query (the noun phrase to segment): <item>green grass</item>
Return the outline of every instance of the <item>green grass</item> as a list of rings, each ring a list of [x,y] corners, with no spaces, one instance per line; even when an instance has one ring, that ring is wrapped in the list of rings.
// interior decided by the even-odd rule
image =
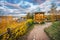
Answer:
[[[50,27],[45,29],[45,31],[51,39],[52,40],[60,40],[60,21],[56,22],[54,22]]]

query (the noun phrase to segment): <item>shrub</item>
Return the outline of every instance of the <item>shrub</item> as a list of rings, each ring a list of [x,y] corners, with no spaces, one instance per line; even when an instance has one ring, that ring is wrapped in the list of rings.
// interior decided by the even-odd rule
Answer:
[[[4,37],[2,36],[4,35],[0,36],[0,40]]]
[[[45,22],[41,22],[40,24],[45,24]]]
[[[11,32],[12,35],[10,36],[12,37],[8,37],[11,35],[7,33],[3,35],[3,37],[2,39],[2,36],[0,37],[1,39],[7,40],[7,39],[10,40],[14,40],[12,39],[16,40],[17,39],[18,40],[18,38],[24,35],[28,30],[28,28],[32,26],[33,24],[33,20],[32,19],[28,19],[28,20],[23,22],[19,24],[16,24],[16,26],[13,25],[12,27],[16,27],[16,28],[10,31],[9,29],[10,32],[9,33]],[[28,24],[29,26],[29,27],[27,26]],[[8,25],[7,27],[9,27]],[[10,26],[11,28],[11,25]],[[5,38],[6,38],[6,39],[5,39]]]

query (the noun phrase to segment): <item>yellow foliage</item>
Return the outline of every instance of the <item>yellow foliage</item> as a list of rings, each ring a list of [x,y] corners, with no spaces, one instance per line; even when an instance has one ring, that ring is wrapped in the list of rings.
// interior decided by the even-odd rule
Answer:
[[[12,23],[7,25],[8,27],[6,28],[10,28],[15,30],[12,30],[12,34],[15,34],[14,38],[16,38],[16,37],[24,35],[27,31],[28,29],[26,28],[28,28],[27,24],[28,22],[32,23],[33,21],[34,20],[30,19],[29,20],[18,23],[16,22],[12,22]],[[9,38],[9,35],[10,34],[6,34],[3,36],[3,40],[7,40],[4,38],[8,38],[10,39],[9,40],[13,38]]]

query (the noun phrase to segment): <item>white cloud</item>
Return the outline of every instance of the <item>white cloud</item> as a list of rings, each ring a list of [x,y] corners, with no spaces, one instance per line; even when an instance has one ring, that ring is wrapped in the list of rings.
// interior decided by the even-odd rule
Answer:
[[[10,4],[12,3],[5,2],[4,5],[7,5],[12,6],[18,8],[20,8],[19,5],[15,4]]]
[[[15,15],[11,14],[6,15],[4,16],[19,16],[20,17],[28,15],[26,14],[13,14]]]
[[[60,6],[58,6],[57,10],[60,10]]]
[[[42,11],[49,11],[51,6],[51,2],[49,1],[45,1],[45,2],[39,5],[34,5],[29,8],[29,12],[34,12],[32,10],[36,11],[37,10],[35,9],[39,7],[41,12]],[[47,5],[47,3],[48,3],[48,4]]]
[[[24,11],[28,12],[25,10],[29,10],[29,8],[25,9],[21,8],[20,5],[26,5],[30,5],[30,8],[34,8],[33,5],[34,7],[33,3],[30,3],[25,1],[24,4],[23,3],[23,1],[21,1],[21,2],[17,4],[12,4],[7,2],[6,1],[4,5],[7,5],[12,6],[18,8],[19,11]]]
[[[8,7],[4,6],[5,7],[0,7],[0,9],[2,9],[9,13],[20,13],[27,12],[27,13],[30,12],[36,11],[36,7],[37,9],[39,7],[41,11],[45,11],[45,12],[50,10],[51,4],[50,0],[46,0],[45,2],[39,5],[33,5],[33,3],[31,3],[24,1],[24,4],[22,0],[21,2],[17,4],[12,4],[7,2],[6,1],[4,5],[8,5],[18,8],[16,9],[9,9]],[[26,9],[21,8],[20,5],[30,5],[30,7]],[[59,10],[60,10],[60,6],[56,9]],[[3,2],[0,3],[3,4]],[[59,3],[58,1],[57,3]],[[12,14],[10,14],[10,15],[11,15]]]

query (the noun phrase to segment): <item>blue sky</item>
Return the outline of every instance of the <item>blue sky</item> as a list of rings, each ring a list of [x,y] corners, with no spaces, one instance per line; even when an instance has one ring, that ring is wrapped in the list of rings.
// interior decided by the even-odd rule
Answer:
[[[28,2],[34,4],[32,5],[37,5],[42,3],[46,1],[47,0],[38,0],[41,2],[39,2],[36,0],[4,0],[7,1],[9,3],[16,4],[21,3],[19,2],[23,1],[21,5],[20,6],[20,7],[25,8],[26,8],[30,7],[29,3],[28,5],[25,5],[27,1]],[[12,8],[11,5],[10,8]],[[8,7],[9,7],[9,6],[8,5]]]
[[[51,3],[56,3],[57,9],[58,10],[60,10],[60,0],[0,0],[0,9],[2,9],[6,11],[8,14],[8,12],[15,13],[16,10],[16,13],[20,13],[29,12],[33,12],[34,11],[34,12],[37,11],[35,12],[42,11],[49,11],[51,7]],[[32,10],[33,10],[33,11],[32,11]]]
[[[7,2],[17,4],[15,3],[19,3],[21,1],[26,1],[34,4],[38,4],[38,1],[36,0],[6,0]],[[41,2],[45,2],[45,0],[40,0]]]
[[[20,7],[25,8],[27,8],[31,6],[30,4],[35,5],[39,5],[47,1],[53,2],[57,2],[55,1],[60,2],[59,0],[0,0],[6,2],[13,4],[17,4],[17,6],[20,2]],[[15,8],[13,6],[9,5],[5,5],[6,7]],[[58,6],[60,6],[60,3],[58,3]],[[21,2],[22,2],[22,3],[21,4]],[[27,4],[27,2],[28,2],[28,3]]]
[[[12,4],[17,4],[22,2],[22,4],[20,6],[23,8],[27,8],[31,6],[29,4],[25,5],[26,3],[26,2],[34,4],[32,5],[37,5],[42,3],[46,1],[47,0],[38,0],[40,1],[36,0],[3,0],[1,1],[5,1]],[[10,6],[11,7],[9,8],[14,8],[12,7],[9,5],[5,5],[8,7]]]

